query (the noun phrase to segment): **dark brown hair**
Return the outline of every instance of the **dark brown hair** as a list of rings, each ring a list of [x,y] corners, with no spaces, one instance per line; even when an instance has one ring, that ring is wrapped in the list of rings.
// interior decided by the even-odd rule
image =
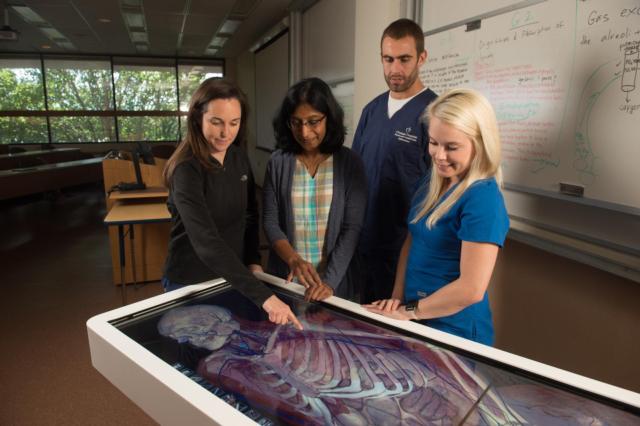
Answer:
[[[409,36],[414,38],[418,57],[424,50],[424,34],[420,26],[410,19],[402,18],[404,19],[399,19],[391,23],[384,31],[382,35],[380,45],[386,36],[396,40]]]
[[[216,78],[210,78],[202,82],[191,97],[187,118],[187,133],[185,138],[181,141],[173,154],[167,162],[163,172],[163,180],[166,187],[170,188],[172,175],[177,165],[188,159],[195,157],[206,168],[210,170],[213,166],[210,159],[211,148],[202,131],[202,120],[210,101],[218,99],[235,99],[239,101],[241,108],[241,119],[239,131],[233,143],[245,149],[246,140],[248,108],[246,96],[237,85],[227,80]]]

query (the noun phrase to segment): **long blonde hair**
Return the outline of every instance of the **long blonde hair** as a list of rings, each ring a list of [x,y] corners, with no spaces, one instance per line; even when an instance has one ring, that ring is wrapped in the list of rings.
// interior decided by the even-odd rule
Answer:
[[[501,150],[499,132],[495,113],[489,101],[480,93],[471,89],[454,89],[444,93],[430,104],[423,118],[428,123],[432,118],[436,118],[468,136],[472,143],[474,152],[468,171],[462,178],[457,186],[447,198],[438,206],[438,202],[447,190],[449,180],[439,176],[435,166],[431,166],[431,178],[428,191],[415,218],[410,222],[414,224],[431,212],[425,224],[430,230],[437,222],[460,198],[465,191],[475,182],[479,180],[494,177],[501,188],[502,184],[502,175],[500,167],[501,157]]]

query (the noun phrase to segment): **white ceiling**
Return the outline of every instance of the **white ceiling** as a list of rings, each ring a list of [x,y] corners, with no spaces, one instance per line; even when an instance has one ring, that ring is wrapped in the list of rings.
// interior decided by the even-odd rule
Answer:
[[[140,53],[131,41],[121,9],[121,3],[126,4],[128,0],[0,0],[1,11],[8,7],[10,26],[20,32],[18,41],[0,41],[0,52],[83,53],[117,55],[139,55],[224,58],[235,57],[253,45],[262,36],[286,16],[292,0],[141,0],[143,8],[149,45],[148,52]],[[72,50],[64,49],[45,36],[35,24],[28,23],[9,6],[13,5],[29,7],[69,40],[76,48]],[[204,54],[212,38],[227,18],[239,18],[243,21],[225,46],[212,57]],[[0,16],[0,26],[4,25],[4,12]],[[182,31],[181,44],[177,44]],[[111,20],[105,23],[101,19]],[[51,48],[42,48],[46,44]]]

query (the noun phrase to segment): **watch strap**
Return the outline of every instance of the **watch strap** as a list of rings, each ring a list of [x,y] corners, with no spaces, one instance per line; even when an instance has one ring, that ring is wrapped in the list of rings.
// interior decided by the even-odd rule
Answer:
[[[419,300],[413,300],[406,303],[405,308],[406,311],[414,311],[417,309],[418,301]]]

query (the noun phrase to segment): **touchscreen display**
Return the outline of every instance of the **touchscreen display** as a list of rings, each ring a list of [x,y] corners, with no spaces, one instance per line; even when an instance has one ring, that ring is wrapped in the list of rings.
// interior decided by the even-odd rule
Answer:
[[[269,322],[265,314],[237,292],[227,286],[142,315],[138,319],[114,322],[119,329],[171,365],[260,424],[326,425],[458,424],[631,425],[640,423],[637,409],[586,394],[581,394],[544,379],[539,379],[475,356],[441,347],[425,338],[376,324],[356,315],[324,304],[306,303],[299,296],[277,290],[278,296],[291,306],[305,328],[302,332],[290,325],[278,326]]]

